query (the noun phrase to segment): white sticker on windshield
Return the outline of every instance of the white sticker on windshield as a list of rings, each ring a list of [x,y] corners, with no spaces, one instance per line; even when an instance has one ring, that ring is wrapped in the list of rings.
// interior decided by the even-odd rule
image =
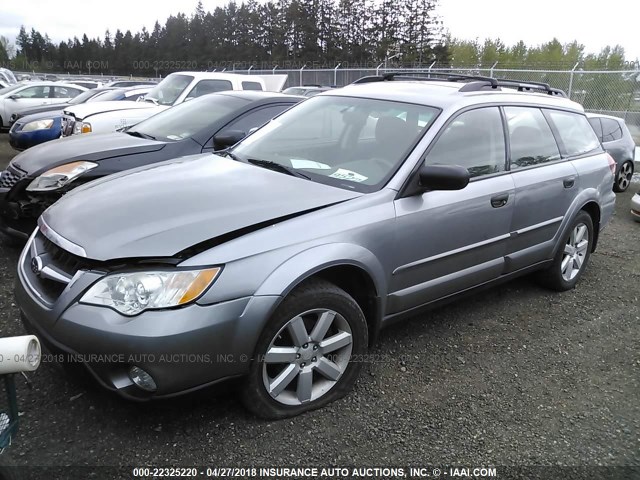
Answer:
[[[298,169],[323,169],[321,170],[332,169],[329,165],[315,161],[304,159],[290,159],[293,168]]]
[[[340,169],[328,176],[335,178],[343,180],[347,180],[355,182],[362,182],[368,179],[368,177],[364,176],[352,171],[344,169]]]

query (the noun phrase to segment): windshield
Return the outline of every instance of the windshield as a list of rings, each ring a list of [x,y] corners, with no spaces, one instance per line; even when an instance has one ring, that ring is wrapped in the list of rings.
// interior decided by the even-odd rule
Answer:
[[[248,137],[233,149],[233,154],[243,161],[260,160],[273,162],[306,174],[314,181],[356,191],[369,192],[380,189],[391,177],[413,148],[416,142],[430,126],[440,111],[436,108],[427,106],[390,101],[338,96],[316,96],[290,109]]]
[[[192,136],[197,132],[207,128],[211,129],[211,136],[215,133],[213,129],[213,124],[231,112],[240,108],[248,102],[243,99],[222,95],[211,94],[176,106],[159,113],[141,122],[129,129],[127,133],[139,134],[145,137],[150,137],[160,140],[167,140],[178,141]]]
[[[189,75],[174,74],[170,74],[149,92],[145,97],[145,101],[157,102],[160,105],[172,105],[189,84],[190,84],[194,77]]]
[[[303,88],[297,87],[290,87],[286,89],[282,91],[282,93],[294,95],[302,95],[307,91]]]
[[[123,98],[124,94],[127,90],[126,88],[116,88],[118,89],[111,90],[104,93],[100,95],[100,101],[106,101],[119,100]]]
[[[20,85],[13,85],[0,89],[0,95],[3,95],[9,93],[22,87],[24,86],[22,85],[18,84]]]
[[[83,103],[96,96],[99,96],[101,92],[93,90],[88,90],[78,95],[72,99],[68,102],[71,105],[75,105]]]

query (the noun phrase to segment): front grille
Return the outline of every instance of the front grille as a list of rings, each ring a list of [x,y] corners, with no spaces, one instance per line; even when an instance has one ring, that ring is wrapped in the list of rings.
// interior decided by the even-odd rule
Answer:
[[[27,246],[28,250],[23,266],[25,275],[29,278],[29,282],[45,302],[52,305],[56,302],[76,273],[81,270],[87,270],[91,268],[90,261],[72,254],[52,242],[39,231],[31,244]],[[38,269],[32,271],[33,263],[36,258],[40,265]]]
[[[77,271],[83,268],[89,268],[89,266],[85,259],[76,256],[68,252],[57,245],[40,233],[37,235],[42,235],[42,247],[47,254],[49,254],[49,261],[51,265],[73,277]]]
[[[25,176],[25,173],[12,166],[9,166],[8,169],[3,172],[0,177],[0,188],[5,188],[9,189],[13,187],[17,182]]]

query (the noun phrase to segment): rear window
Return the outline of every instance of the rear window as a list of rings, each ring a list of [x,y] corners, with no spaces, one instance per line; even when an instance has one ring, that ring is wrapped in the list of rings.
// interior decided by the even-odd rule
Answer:
[[[621,127],[619,123],[615,120],[607,118],[601,118],[602,128],[602,142],[608,142],[615,141],[621,139],[623,136],[623,132]]]
[[[602,126],[600,122],[600,118],[595,117],[597,118],[588,118],[589,124],[593,127],[594,131],[600,140],[602,141]]]
[[[568,112],[553,110],[546,110],[549,116],[556,127],[565,150],[564,154],[571,157],[581,155],[601,149],[600,142],[593,129],[584,115]]]
[[[262,85],[258,82],[246,81],[242,81],[242,86],[243,90],[252,90],[261,91],[263,90]]]
[[[200,80],[196,85],[189,93],[186,98],[193,98],[212,93],[223,91],[234,90],[231,82],[227,80]]]

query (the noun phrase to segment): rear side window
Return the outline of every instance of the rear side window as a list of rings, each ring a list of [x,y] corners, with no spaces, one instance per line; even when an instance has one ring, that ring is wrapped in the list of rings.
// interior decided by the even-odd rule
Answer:
[[[504,111],[507,118],[510,146],[510,160],[511,170],[516,170],[520,168],[536,165],[561,159],[559,150],[550,127],[541,111],[537,108],[525,107],[505,107]],[[591,127],[587,125],[589,129],[593,132]]]
[[[546,110],[549,116],[556,127],[565,150],[564,154],[568,156],[576,156],[588,153],[600,149],[600,142],[591,126],[584,115],[568,112],[553,110]]]
[[[243,90],[253,90],[262,91],[263,89],[261,84],[257,82],[248,81],[244,81],[243,80],[242,85]]]
[[[503,127],[501,116],[498,107],[480,108],[462,113],[447,126],[430,151],[426,159],[426,164],[460,165],[468,169],[472,177],[497,173],[505,170],[505,149]]]
[[[623,136],[622,128],[618,122],[612,119],[604,118],[601,119],[602,127],[602,142],[609,142],[621,139]]]
[[[594,131],[600,140],[601,142],[602,140],[603,133],[602,130],[602,126],[600,120],[600,118],[588,118],[589,124],[593,127]]]

